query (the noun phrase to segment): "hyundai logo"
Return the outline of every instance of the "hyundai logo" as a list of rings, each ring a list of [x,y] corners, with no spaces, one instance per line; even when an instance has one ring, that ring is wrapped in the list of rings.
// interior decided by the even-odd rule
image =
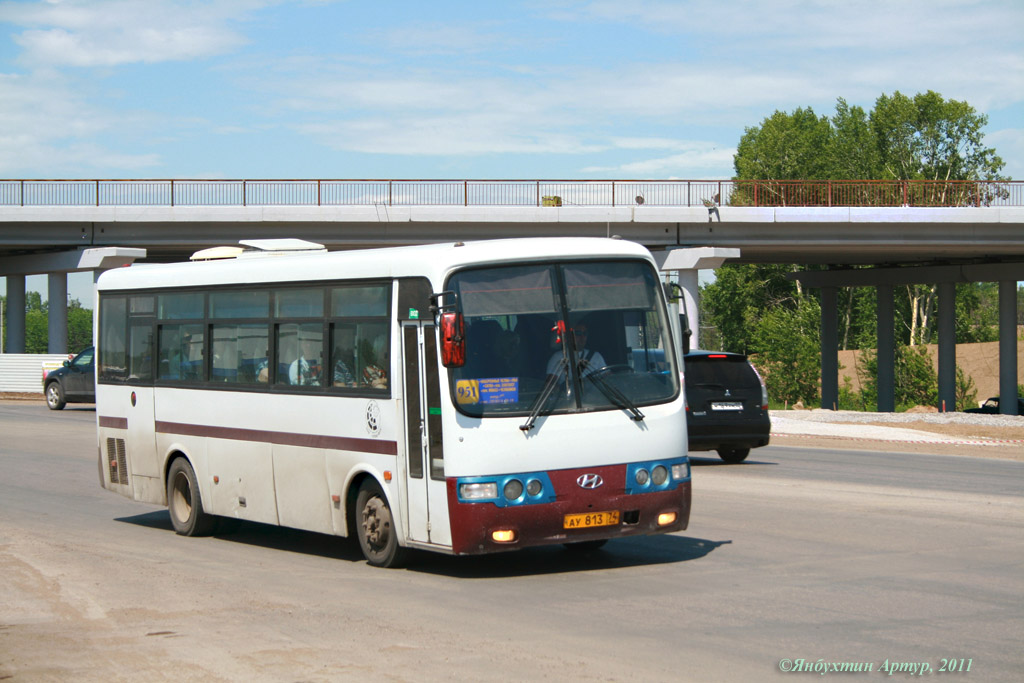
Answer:
[[[597,474],[584,474],[577,478],[576,482],[581,488],[588,489],[595,489],[603,485],[603,478]]]

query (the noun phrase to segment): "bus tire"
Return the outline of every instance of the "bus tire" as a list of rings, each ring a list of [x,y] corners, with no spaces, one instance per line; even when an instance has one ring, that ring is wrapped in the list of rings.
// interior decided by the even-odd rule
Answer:
[[[400,566],[406,558],[406,549],[399,546],[395,520],[384,493],[374,480],[368,479],[361,484],[357,495],[355,512],[356,531],[361,549],[368,563],[375,567],[391,568]]]
[[[47,406],[50,410],[61,410],[65,407],[66,403],[65,397],[59,381],[52,381],[46,386],[45,395]]]
[[[736,464],[745,460],[749,454],[750,450],[749,448],[721,448],[716,451],[725,463]]]
[[[174,460],[168,472],[167,485],[167,495],[168,509],[173,528],[177,534],[185,536],[203,536],[211,534],[216,524],[216,518],[204,512],[200,493],[195,474],[187,459],[181,457]]]

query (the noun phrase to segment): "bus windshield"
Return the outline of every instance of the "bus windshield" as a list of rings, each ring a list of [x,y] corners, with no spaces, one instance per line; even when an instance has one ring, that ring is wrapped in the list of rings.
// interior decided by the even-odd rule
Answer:
[[[678,395],[679,383],[657,277],[652,267],[642,260],[549,263],[467,270],[452,275],[446,288],[456,293],[465,320],[466,364],[450,373],[452,398],[461,412],[475,417],[508,416],[626,409],[638,420],[643,417],[637,407],[670,401]]]

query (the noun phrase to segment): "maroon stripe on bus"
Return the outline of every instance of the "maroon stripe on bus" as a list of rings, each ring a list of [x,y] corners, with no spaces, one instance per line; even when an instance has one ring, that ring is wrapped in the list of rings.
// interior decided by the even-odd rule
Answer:
[[[393,441],[284,432],[224,427],[161,421],[156,421],[156,432],[161,433],[258,442],[305,447],[354,451],[390,455],[397,455],[397,442]]]
[[[102,416],[98,416],[98,422],[99,426],[109,428],[124,429],[128,429],[128,418]]]

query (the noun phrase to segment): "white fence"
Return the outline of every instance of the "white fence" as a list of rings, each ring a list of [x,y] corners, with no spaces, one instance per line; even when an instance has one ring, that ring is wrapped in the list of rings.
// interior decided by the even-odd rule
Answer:
[[[44,365],[48,371],[61,367],[63,361],[73,357],[66,354],[0,354],[0,392],[12,392],[27,393],[38,392],[42,397],[42,382]]]

